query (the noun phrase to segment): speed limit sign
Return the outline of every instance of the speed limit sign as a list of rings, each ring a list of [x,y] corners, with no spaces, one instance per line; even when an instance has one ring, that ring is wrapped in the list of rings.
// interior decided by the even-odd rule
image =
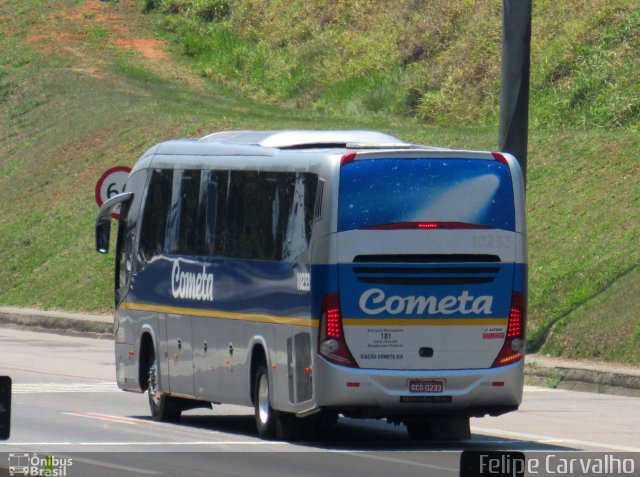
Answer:
[[[112,197],[123,192],[124,186],[131,170],[129,167],[123,166],[119,166],[111,168],[104,172],[98,181],[95,188],[95,198],[99,208],[106,201]],[[113,214],[114,219],[118,219],[119,217],[117,213]]]

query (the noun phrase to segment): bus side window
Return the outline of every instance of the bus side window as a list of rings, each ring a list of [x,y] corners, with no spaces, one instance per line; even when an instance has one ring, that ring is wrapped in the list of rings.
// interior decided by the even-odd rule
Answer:
[[[316,174],[285,172],[230,171],[228,178],[228,192],[223,195],[218,192],[217,207],[218,212],[217,225],[222,225],[216,235],[216,251],[226,257],[278,261],[294,261],[305,252],[309,244],[314,213],[315,198],[318,180]]]
[[[295,176],[295,181],[293,185],[293,201],[286,225],[282,255],[282,259],[286,261],[294,261],[302,255],[308,248],[311,236],[314,214],[315,199],[318,181],[316,175],[305,173],[297,173]]]
[[[145,206],[140,244],[140,251],[147,262],[157,253],[177,254],[191,256],[223,256],[235,258],[280,261],[295,261],[309,246],[318,178],[315,174],[286,172],[191,170],[155,170],[151,178]]]
[[[127,219],[130,203],[126,202],[122,204],[119,214],[117,238],[116,251],[115,296],[115,306],[117,307],[124,297],[125,287],[131,272],[131,257],[132,241],[129,239],[131,234],[127,234]]]
[[[133,200],[122,203],[119,214],[118,227],[118,233],[116,247],[115,299],[116,307],[124,298],[129,285],[131,275],[134,267],[133,258],[139,212],[142,197],[142,193],[147,176],[146,170],[138,170],[128,178],[126,185],[124,190],[134,192]]]
[[[173,170],[169,169],[155,169],[152,173],[147,192],[143,212],[140,238],[139,251],[138,255],[142,265],[150,260],[156,255],[164,252],[167,220],[170,204],[171,206],[171,194],[173,178]]]
[[[222,240],[222,255],[232,258],[257,259],[265,259],[265,251],[270,245],[270,235],[264,232],[270,228],[272,219],[271,202],[266,205],[265,196],[266,191],[261,186],[269,186],[262,180],[261,173],[254,171],[229,171],[229,184],[227,204],[227,213]]]
[[[227,257],[275,261],[282,261],[283,245],[285,239],[286,225],[293,201],[295,173],[284,172],[230,171],[229,176],[229,191],[227,195],[225,224],[221,237],[221,253]]]
[[[201,181],[201,171],[197,170],[183,170],[180,178],[179,195],[179,202],[175,205],[175,209],[177,216],[177,240],[175,244],[175,249],[169,252],[183,255],[199,255],[203,248],[203,223],[198,223],[199,213],[198,214]]]
[[[204,170],[201,177],[197,232],[200,236],[199,242],[200,246],[197,254],[205,256],[210,256],[219,255],[222,249],[221,241],[222,239],[222,233],[221,229],[224,225],[225,194],[227,177],[227,172],[208,170]]]
[[[221,212],[221,208],[224,204],[223,192],[227,173],[216,171],[202,170],[182,170],[175,173],[173,181],[173,190],[166,234],[165,251],[170,254],[175,254],[187,256],[210,256],[217,255],[219,250],[220,232],[221,225],[219,216],[225,216]]]
[[[265,233],[268,233],[272,241],[269,259],[281,261],[285,252],[286,230],[288,220],[294,198],[294,193],[295,173],[291,172],[278,172],[276,173],[271,173],[268,179],[272,184],[267,195],[263,199],[265,202],[266,206],[270,208],[270,215],[271,221],[268,225],[270,229]]]

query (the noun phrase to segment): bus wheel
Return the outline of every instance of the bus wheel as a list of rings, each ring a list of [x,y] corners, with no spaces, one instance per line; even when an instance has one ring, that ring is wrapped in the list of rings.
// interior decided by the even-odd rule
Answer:
[[[153,349],[150,352],[148,363],[150,363],[148,373],[148,387],[147,387],[150,410],[153,419],[163,421],[174,421],[179,419],[181,414],[181,410],[174,398],[166,395],[159,391],[158,386],[159,367]]]
[[[259,436],[266,439],[271,439],[275,437],[276,431],[277,411],[273,410],[270,403],[269,378],[267,369],[265,365],[261,364],[256,370],[254,392],[254,404],[256,425]]]

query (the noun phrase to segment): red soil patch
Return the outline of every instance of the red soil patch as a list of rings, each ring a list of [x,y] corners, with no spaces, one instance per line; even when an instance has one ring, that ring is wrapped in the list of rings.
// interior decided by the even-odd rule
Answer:
[[[73,34],[68,32],[58,31],[52,27],[44,25],[34,25],[31,29],[26,41],[29,44],[34,45],[38,45],[38,52],[45,54],[49,54],[53,52],[56,45],[69,44],[82,39],[82,35],[78,34]]]
[[[127,19],[123,13],[123,9],[129,10],[135,6],[132,0],[123,0],[117,9],[99,0],[86,0],[79,7],[69,11],[59,12],[54,16],[60,19],[70,20],[78,23],[80,27],[86,28],[90,26],[99,24],[108,29],[109,33],[108,41],[123,49],[135,50],[148,59],[161,59],[169,56],[163,49],[165,42],[152,38],[135,38],[127,27]],[[34,25],[26,41],[31,44],[38,45],[40,54],[50,54],[54,52],[56,46],[61,47],[66,50],[79,48],[87,36],[81,33],[74,34],[59,30],[52,26]]]
[[[116,39],[115,42],[116,46],[123,49],[134,49],[146,57],[153,59],[164,58],[168,56],[167,52],[162,50],[164,42],[156,39],[148,38],[139,38],[137,39]]]

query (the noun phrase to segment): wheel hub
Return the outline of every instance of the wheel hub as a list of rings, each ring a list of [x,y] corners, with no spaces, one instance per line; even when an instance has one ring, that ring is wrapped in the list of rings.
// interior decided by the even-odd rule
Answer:
[[[153,404],[157,406],[160,404],[160,394],[158,390],[157,378],[158,372],[158,366],[156,361],[149,369],[148,384],[148,391],[149,397]]]
[[[270,414],[269,392],[268,379],[266,375],[262,375],[259,383],[258,394],[258,412],[260,421],[264,424],[268,422]]]

